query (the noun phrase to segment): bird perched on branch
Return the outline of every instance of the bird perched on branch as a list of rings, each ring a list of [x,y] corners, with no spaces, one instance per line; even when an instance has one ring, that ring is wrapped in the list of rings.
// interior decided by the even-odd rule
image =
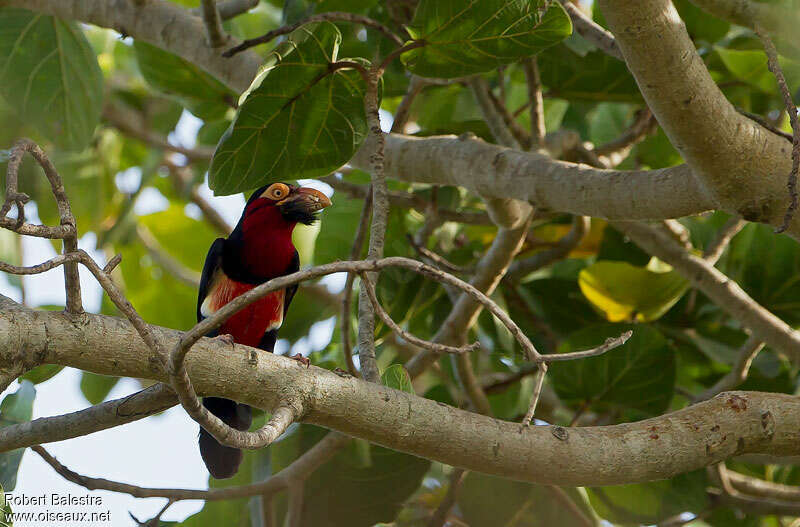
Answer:
[[[312,224],[316,219],[316,213],[332,203],[327,196],[313,188],[299,187],[283,183],[274,183],[257,190],[248,200],[240,220],[227,239],[219,238],[213,243],[207,255],[201,277],[197,309],[197,321],[208,317],[236,297],[271,279],[299,271],[299,257],[292,241],[292,233],[297,223]],[[298,285],[294,285],[271,293],[234,314],[218,330],[206,336],[219,338],[273,352],[277,334]],[[242,450],[222,445],[201,427],[199,439],[200,452],[206,466],[213,477],[220,479],[232,477],[237,471],[243,457]],[[250,406],[219,397],[205,397],[202,405],[228,425],[238,430],[249,430],[252,419]],[[298,355],[297,360],[307,360]]]

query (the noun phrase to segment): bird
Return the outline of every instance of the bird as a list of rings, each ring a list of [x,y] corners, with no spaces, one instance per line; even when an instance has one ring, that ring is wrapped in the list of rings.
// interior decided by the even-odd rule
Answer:
[[[299,271],[299,255],[292,241],[292,233],[298,222],[309,226],[316,221],[318,212],[331,205],[330,199],[317,189],[277,182],[260,188],[251,195],[236,226],[227,238],[217,238],[209,249],[201,275],[197,306],[197,318],[198,322],[212,315],[223,306],[238,296],[271,279]],[[219,328],[205,336],[258,348],[273,353],[279,329],[297,289],[297,284],[292,286],[272,292],[234,314]],[[199,437],[199,447],[202,458],[210,474],[217,479],[226,479],[235,475],[243,458],[242,450],[220,444],[214,437],[201,427]],[[252,421],[251,407],[232,400],[218,397],[204,397],[203,404],[211,413],[233,428],[243,431],[248,430]],[[307,365],[307,360],[299,354],[293,357]]]

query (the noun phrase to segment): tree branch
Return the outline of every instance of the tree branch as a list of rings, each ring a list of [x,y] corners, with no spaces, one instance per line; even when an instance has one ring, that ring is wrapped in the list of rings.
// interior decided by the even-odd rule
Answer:
[[[541,83],[537,61],[535,57],[523,61],[523,68],[526,76],[530,106],[532,147],[537,148],[543,145],[546,132],[545,127],[543,101],[541,87]]]
[[[506,279],[512,281],[518,281],[535,271],[543,268],[557,261],[564,259],[583,239],[587,233],[591,223],[590,218],[583,216],[574,216],[572,227],[568,233],[557,242],[555,246],[537,253],[530,257],[524,259],[518,260],[511,264],[507,274]]]
[[[764,343],[757,338],[750,336],[740,349],[732,369],[712,386],[694,397],[692,401],[697,402],[709,399],[722,392],[732,390],[736,388],[744,382],[747,378],[751,364],[760,351],[764,348]]]
[[[515,151],[465,136],[446,136],[422,138],[390,134],[386,136],[385,157],[385,170],[388,177],[408,182],[461,186],[485,198],[510,198],[529,202],[540,212],[556,211],[588,216],[618,219],[659,219],[680,217],[718,208],[719,204],[696,179],[687,165],[648,171],[621,171],[597,169],[584,165],[554,160],[539,153]],[[350,162],[352,166],[364,169],[368,167],[369,150],[363,147]]]
[[[352,346],[350,342],[350,333],[351,327],[350,320],[352,293],[356,273],[348,272],[342,295],[340,318],[340,329],[343,352],[348,369],[351,375],[359,377],[360,375],[354,364]],[[367,186],[367,191],[364,201],[358,227],[354,239],[350,255],[350,260],[354,260],[358,259],[362,256],[363,246],[369,223],[370,215],[372,208],[372,195],[371,188]]]
[[[216,4],[217,9],[222,20],[228,20],[246,12],[257,6],[260,0],[224,0]],[[191,9],[191,13],[197,16],[202,16],[203,12],[203,7]]]
[[[326,12],[314,15],[290,25],[287,25],[270,31],[260,37],[249,39],[234,47],[226,51],[223,55],[225,57],[231,57],[243,51],[255,46],[269,42],[279,36],[286,35],[292,32],[303,25],[315,22],[328,21],[348,22],[353,23],[360,24],[378,31],[399,46],[403,46],[404,40],[399,36],[394,33],[391,29],[377,21],[368,17],[348,12]]]
[[[784,322],[754,300],[734,281],[729,278],[704,259],[688,252],[665,234],[644,224],[633,222],[614,222],[614,226],[623,232],[645,251],[669,264],[688,279],[717,305],[741,323],[743,327],[750,329],[754,337],[763,341],[773,348],[785,353],[796,362],[800,362],[800,335]]]
[[[213,48],[218,48],[226,44],[228,38],[222,26],[221,17],[216,4],[216,0],[202,0],[201,6],[202,10],[202,16],[205,27],[209,45]]]
[[[561,3],[569,15],[574,27],[575,31],[579,34],[586,40],[597,47],[606,54],[620,60],[624,60],[623,56],[616,43],[614,36],[609,32],[589,18],[580,8],[568,0],[561,0]]]
[[[304,421],[334,429],[391,448],[463,468],[532,482],[570,486],[619,484],[666,478],[713,463],[735,454],[756,453],[778,455],[800,455],[796,432],[800,427],[800,399],[782,394],[743,392],[723,394],[711,400],[653,419],[604,427],[582,427],[556,437],[551,426],[529,427],[521,432],[518,424],[500,421],[463,411],[410,394],[312,367],[305,369],[292,360],[239,345],[233,347],[212,339],[203,339],[187,358],[187,368],[199,393],[232,398],[259,408],[272,409],[288,389],[302,397],[309,410]],[[75,327],[65,315],[57,312],[37,312],[5,300],[0,315],[0,332],[9,337],[0,342],[0,358],[5,360],[18,349],[14,343],[25,342],[26,353],[41,354],[45,363],[60,364],[100,373],[167,381],[159,356],[143,343],[130,323],[119,318],[88,314],[82,327]],[[149,326],[164,346],[172,347],[180,340],[181,332]],[[660,439],[653,441],[649,427],[658,426]],[[247,360],[254,352],[258,358],[255,365]]]
[[[159,383],[123,398],[101,403],[79,411],[57,416],[41,418],[25,423],[15,424],[0,428],[0,451],[4,452],[34,445],[70,439],[132,422],[160,412],[178,404],[177,396],[167,385]]]
[[[790,174],[791,162],[787,142],[736,111],[713,81],[670,0],[645,0],[633,3],[622,0],[598,0],[601,8],[647,103],[672,143],[691,167],[701,183],[712,193],[722,209],[749,220],[780,226],[789,201],[785,188],[785,174]],[[794,220],[787,231],[794,236],[800,236],[800,221]]]

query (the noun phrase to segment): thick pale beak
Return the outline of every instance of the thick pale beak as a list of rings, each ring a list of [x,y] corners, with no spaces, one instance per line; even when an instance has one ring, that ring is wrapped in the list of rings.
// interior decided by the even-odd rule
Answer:
[[[308,187],[299,187],[292,194],[285,199],[277,203],[278,206],[290,203],[295,206],[300,206],[305,212],[312,213],[316,212],[325,208],[332,204],[331,200],[323,193],[316,189]]]

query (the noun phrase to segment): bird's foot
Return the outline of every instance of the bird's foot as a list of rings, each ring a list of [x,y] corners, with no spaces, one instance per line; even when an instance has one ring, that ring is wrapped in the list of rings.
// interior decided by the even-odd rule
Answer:
[[[332,372],[341,377],[346,378],[352,377],[352,375],[346,370],[337,367]]]
[[[215,337],[214,338],[225,344],[229,345],[233,347],[235,343],[234,337],[230,334],[222,334]]]
[[[309,367],[311,362],[308,358],[303,356],[299,353],[289,357],[290,359],[294,360],[303,365],[307,368]]]

